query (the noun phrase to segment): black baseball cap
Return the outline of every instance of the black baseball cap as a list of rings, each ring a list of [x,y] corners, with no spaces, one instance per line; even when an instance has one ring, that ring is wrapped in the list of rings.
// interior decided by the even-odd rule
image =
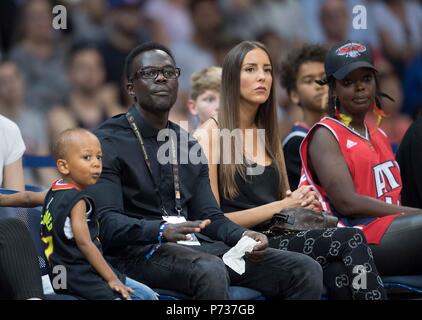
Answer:
[[[326,78],[333,77],[338,80],[341,80],[354,70],[363,67],[372,69],[377,72],[376,67],[374,67],[372,51],[368,45],[362,42],[352,41],[348,40],[335,45],[328,51],[325,61],[325,66]]]

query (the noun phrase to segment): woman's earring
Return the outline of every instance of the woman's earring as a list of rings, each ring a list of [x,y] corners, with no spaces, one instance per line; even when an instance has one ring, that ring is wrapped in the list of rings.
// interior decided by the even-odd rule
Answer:
[[[339,119],[340,114],[339,110],[338,101],[338,97],[336,96],[334,96],[334,113],[336,118]]]
[[[340,105],[339,99],[338,97],[334,97],[334,104],[335,114],[335,118],[341,121],[344,125],[349,126],[352,120],[352,117],[346,114],[341,113],[340,110],[339,103]]]

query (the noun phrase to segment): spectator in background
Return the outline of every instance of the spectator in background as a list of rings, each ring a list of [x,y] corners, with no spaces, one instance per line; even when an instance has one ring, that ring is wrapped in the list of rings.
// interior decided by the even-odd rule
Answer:
[[[369,43],[374,47],[379,47],[379,42],[374,15],[373,4],[376,1],[370,0],[342,0],[347,7],[348,18],[347,27],[347,39],[364,41]],[[321,8],[326,2],[326,0],[300,0],[302,7],[302,11],[304,16],[303,27],[307,30],[306,35],[306,40],[311,43],[322,43],[326,42],[326,36],[322,28],[320,17]],[[366,29],[356,29],[352,23],[356,16],[358,22],[362,22],[358,16],[358,14],[353,12],[358,6],[366,8]],[[358,12],[362,15],[362,10]]]
[[[385,132],[389,140],[394,153],[395,154],[402,139],[412,122],[409,116],[400,113],[403,101],[403,93],[400,81],[391,63],[381,57],[374,61],[378,71],[379,88],[380,86],[381,91],[390,96],[393,100],[386,98],[382,98],[382,108],[386,115],[381,122],[377,124],[378,116],[373,112],[368,113],[366,120],[373,127],[377,125]]]
[[[220,6],[222,12],[225,25],[225,29],[230,30],[231,35],[238,38],[242,40],[247,39],[253,38],[256,24],[255,17],[253,14],[254,1],[250,0],[218,0],[219,8]]]
[[[48,125],[50,132],[50,136],[53,142],[64,129],[79,127],[92,130],[101,123],[116,114],[123,112],[123,108],[118,105],[118,90],[113,84],[105,85],[105,71],[102,57],[95,46],[87,44],[75,44],[70,50],[67,62],[67,72],[70,88],[67,104],[54,107],[48,115]]]
[[[144,21],[140,11],[143,0],[108,0],[108,18],[111,24],[109,33],[105,42],[101,45],[100,50],[104,60],[106,71],[106,81],[114,84],[123,90],[123,74],[125,57],[136,44],[149,40],[151,37],[149,30],[143,27]]]
[[[299,184],[302,166],[299,150],[301,144],[309,129],[325,115],[326,111],[328,88],[319,85],[314,81],[323,79],[325,75],[324,66],[326,51],[322,46],[316,45],[306,45],[290,52],[288,56],[282,63],[280,80],[282,85],[287,91],[291,100],[302,109],[303,116],[301,121],[296,122],[288,135],[283,142],[283,147],[288,179],[291,190],[295,190]]]
[[[18,6],[15,0],[8,0],[6,1],[0,1],[0,60],[2,56],[2,52],[8,52],[12,44],[13,36],[15,32],[16,26],[16,17],[18,14]]]
[[[422,51],[415,60],[410,63],[405,72],[403,81],[404,85],[404,104],[402,110],[407,114],[415,118],[422,109]]]
[[[49,110],[51,106],[58,103],[62,103],[67,91],[67,86],[64,71],[64,49],[58,41],[60,33],[55,31],[52,27],[52,6],[48,0],[33,0],[28,2],[23,6],[19,22],[19,42],[13,48],[10,53],[10,59],[16,63],[24,74],[27,87],[25,100],[28,106],[35,108],[41,111],[45,111]]]
[[[198,118],[198,126],[201,125],[215,114],[218,110],[220,97],[221,81],[222,68],[213,66],[194,73],[191,75],[192,87],[190,97],[188,101],[188,108],[192,115]]]
[[[386,55],[386,57],[392,61],[396,70],[400,77],[402,76],[405,66],[414,58],[416,54],[422,50],[422,6],[416,2],[411,0],[386,0],[376,3],[374,8],[375,12],[375,17],[382,48]]]
[[[50,154],[49,149],[49,141],[46,122],[42,114],[35,109],[27,106],[24,101],[25,85],[22,74],[15,63],[11,61],[0,62],[0,113],[16,123],[20,130],[26,146],[26,154],[45,156]],[[56,177],[55,170],[51,169],[41,169],[31,170],[29,169],[24,171],[26,184],[49,186],[52,180]]]
[[[347,36],[348,26],[350,16],[346,2],[343,0],[325,0],[321,5],[319,18],[323,33],[325,37],[324,42],[327,48],[332,46],[334,44],[346,40]]]
[[[106,24],[107,12],[107,5],[106,0],[83,0],[78,7],[74,8],[71,14],[73,30],[73,41],[77,43],[87,41],[99,43],[105,40],[108,32],[108,25]]]
[[[254,1],[253,13],[256,17],[256,19],[260,23],[254,27],[253,34],[255,38],[256,35],[264,30],[271,29],[282,39],[294,46],[299,45],[302,43],[306,36],[306,28],[303,27],[303,23],[304,19],[300,3],[296,0],[285,0],[281,1],[265,0],[261,0],[257,1]],[[242,24],[245,25],[244,21]]]
[[[148,1],[145,6],[145,16],[149,19],[156,21],[156,23],[162,24],[163,30],[165,34],[165,43],[171,46],[179,42],[189,41],[193,33],[193,27],[188,7],[190,0],[156,0],[152,1]]]
[[[265,0],[220,0],[219,2],[225,16],[226,28],[234,35],[242,39],[249,39],[256,38],[256,35],[264,30],[270,29],[275,31],[279,37],[293,43],[299,43],[306,37],[306,28],[303,27],[304,18],[302,12],[302,8],[299,2],[295,0],[285,0],[281,1]]]
[[[22,156],[25,151],[25,145],[19,129],[15,123],[0,114],[0,187],[2,188],[23,191],[25,187],[24,177],[22,165]]]
[[[170,119],[176,123],[187,120],[191,121],[189,113],[186,107],[189,95],[190,81],[190,77],[193,72],[215,65],[216,65],[215,48],[222,30],[222,16],[221,11],[216,0],[197,0],[190,1],[189,10],[193,25],[194,31],[192,38],[187,41],[174,44],[171,48],[181,69],[181,73],[179,83],[179,93],[177,102],[170,114]]]

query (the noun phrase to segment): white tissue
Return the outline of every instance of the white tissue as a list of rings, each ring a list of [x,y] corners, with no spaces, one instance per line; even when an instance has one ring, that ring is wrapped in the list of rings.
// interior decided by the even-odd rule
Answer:
[[[223,260],[225,264],[237,273],[241,275],[245,272],[245,262],[243,258],[246,252],[251,252],[255,246],[258,242],[251,238],[247,236],[243,236],[238,242],[238,243],[227,252],[223,256]]]

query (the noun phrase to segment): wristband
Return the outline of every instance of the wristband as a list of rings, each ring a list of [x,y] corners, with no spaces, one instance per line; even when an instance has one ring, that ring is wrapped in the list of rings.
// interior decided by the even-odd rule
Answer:
[[[161,245],[163,241],[165,241],[164,237],[163,236],[164,231],[168,224],[169,223],[164,223],[160,226],[157,238],[158,242],[157,244],[153,245],[152,249],[150,250],[146,256],[146,258],[147,260],[151,258],[152,256],[158,249]]]

